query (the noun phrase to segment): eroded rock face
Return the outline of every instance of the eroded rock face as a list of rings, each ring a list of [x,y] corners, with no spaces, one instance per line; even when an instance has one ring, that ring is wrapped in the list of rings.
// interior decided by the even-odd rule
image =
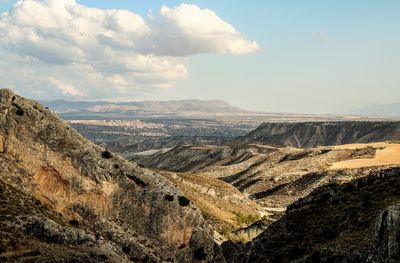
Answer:
[[[41,203],[60,216],[60,222],[49,221],[44,213],[35,219],[36,226],[32,228],[32,224],[28,224],[22,232],[40,240],[40,244],[48,242],[48,236],[65,236],[59,244],[78,242],[85,235],[90,236],[87,246],[92,246],[99,240],[105,240],[115,257],[122,261],[158,261],[162,260],[183,262],[200,261],[206,262],[223,261],[219,247],[215,246],[212,236],[212,230],[205,222],[198,209],[190,203],[184,206],[179,203],[177,197],[184,195],[168,181],[156,173],[139,167],[104,149],[93,144],[81,136],[56,115],[36,102],[18,96],[7,90],[0,90],[0,162],[4,169],[0,172],[1,178],[6,183],[23,191],[27,195]],[[61,226],[67,223],[83,231],[74,234]],[[173,203],[164,199],[167,194],[175,197]],[[3,250],[7,252],[14,249],[6,243]],[[23,249],[38,249],[33,244]],[[23,215],[24,220],[31,215]]]
[[[389,262],[400,262],[400,203],[389,207],[380,213],[377,220],[375,225],[374,238],[374,248],[376,252],[372,258],[371,262],[379,260]]]
[[[400,140],[400,122],[379,122],[357,121],[343,121],[341,122],[314,122],[292,123],[265,123],[261,125],[256,129],[248,134],[237,139],[236,143],[259,143],[283,146],[306,147],[314,147],[326,145],[335,145],[353,143],[361,143],[376,142],[388,140]]]

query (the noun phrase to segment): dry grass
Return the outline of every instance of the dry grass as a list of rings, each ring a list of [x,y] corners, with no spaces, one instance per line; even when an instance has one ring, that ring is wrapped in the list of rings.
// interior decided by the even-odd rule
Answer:
[[[246,222],[256,217],[259,218],[258,213],[261,209],[261,207],[231,185],[221,180],[199,174],[179,173],[174,173],[162,172],[167,178],[177,185],[185,194],[203,213],[206,217],[216,222],[220,230],[225,229],[230,229],[234,230],[247,224],[243,222],[244,218]],[[237,196],[240,200],[240,202],[234,202],[230,199],[234,196]],[[212,189],[212,195],[206,189]],[[238,214],[242,215],[239,220]],[[252,215],[251,219],[248,215]]]
[[[259,215],[255,214],[246,214],[240,211],[235,212],[236,216],[236,222],[240,225],[246,225],[248,226],[260,220],[261,218]]]
[[[376,148],[376,153],[374,158],[367,158],[347,160],[334,163],[332,165],[329,169],[331,170],[344,169],[356,168],[378,166],[389,165],[393,165],[400,164],[400,144],[394,143],[380,142],[382,143],[357,144],[352,144],[336,146],[335,145],[334,149],[357,149],[371,147]]]

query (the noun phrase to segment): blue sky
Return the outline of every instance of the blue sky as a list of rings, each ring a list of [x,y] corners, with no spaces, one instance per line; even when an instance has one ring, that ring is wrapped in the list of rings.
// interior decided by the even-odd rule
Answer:
[[[250,52],[243,54],[220,54],[220,52],[200,52],[183,58],[187,72],[187,76],[176,78],[169,88],[155,88],[135,93],[136,99],[183,99],[188,98],[211,99],[223,99],[233,104],[247,109],[280,112],[326,113],[343,112],[369,105],[400,102],[400,1],[392,0],[346,0],[326,1],[318,0],[291,1],[287,0],[273,1],[256,1],[221,0],[217,1],[184,1],[202,9],[206,8],[212,10],[222,19],[231,25],[249,41],[255,41],[261,49],[257,52]],[[78,4],[104,9],[126,9],[141,16],[146,20],[150,9],[153,15],[157,15],[164,4],[170,8],[181,5],[182,1],[112,1],[108,0],[84,1],[77,0]],[[13,1],[1,4],[1,11],[6,11],[13,5]]]

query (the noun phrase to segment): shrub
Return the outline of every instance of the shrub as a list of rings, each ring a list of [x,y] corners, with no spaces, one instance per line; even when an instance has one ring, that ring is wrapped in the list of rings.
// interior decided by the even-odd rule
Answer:
[[[178,199],[180,206],[188,206],[190,204],[190,200],[188,199],[184,196],[179,196]]]
[[[70,219],[69,224],[76,227],[79,227],[80,224],[78,223],[80,222],[75,219],[72,220],[71,221]]]
[[[129,246],[124,246],[122,249],[123,253],[128,254],[129,254],[131,250]]]
[[[106,159],[108,159],[112,158],[112,153],[107,150],[106,150],[102,152],[102,157]]]
[[[174,196],[172,195],[167,194],[166,196],[165,194],[164,200],[170,201],[170,202],[174,201]]]
[[[240,225],[250,225],[260,220],[261,219],[259,215],[255,214],[246,214],[239,211],[234,213],[236,214],[236,222]]]
[[[18,116],[23,116],[24,115],[24,111],[22,109],[18,109],[17,108],[16,113]]]

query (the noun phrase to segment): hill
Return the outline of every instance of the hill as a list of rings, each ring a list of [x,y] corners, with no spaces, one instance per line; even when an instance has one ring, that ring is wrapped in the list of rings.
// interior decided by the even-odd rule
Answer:
[[[242,136],[235,140],[236,143],[257,143],[281,146],[306,147],[311,147],[346,144],[359,143],[379,142],[386,141],[396,141],[400,140],[400,122],[366,121],[343,121],[341,122],[309,122],[287,123],[264,123],[257,128],[246,135]]]
[[[200,212],[182,192],[160,174],[142,168],[92,143],[80,135],[55,114],[38,103],[18,96],[7,90],[0,90],[0,193],[2,201],[0,217],[0,262],[153,262],[168,261],[191,262],[195,261],[224,262],[220,249],[214,242],[212,229],[205,221]]]

